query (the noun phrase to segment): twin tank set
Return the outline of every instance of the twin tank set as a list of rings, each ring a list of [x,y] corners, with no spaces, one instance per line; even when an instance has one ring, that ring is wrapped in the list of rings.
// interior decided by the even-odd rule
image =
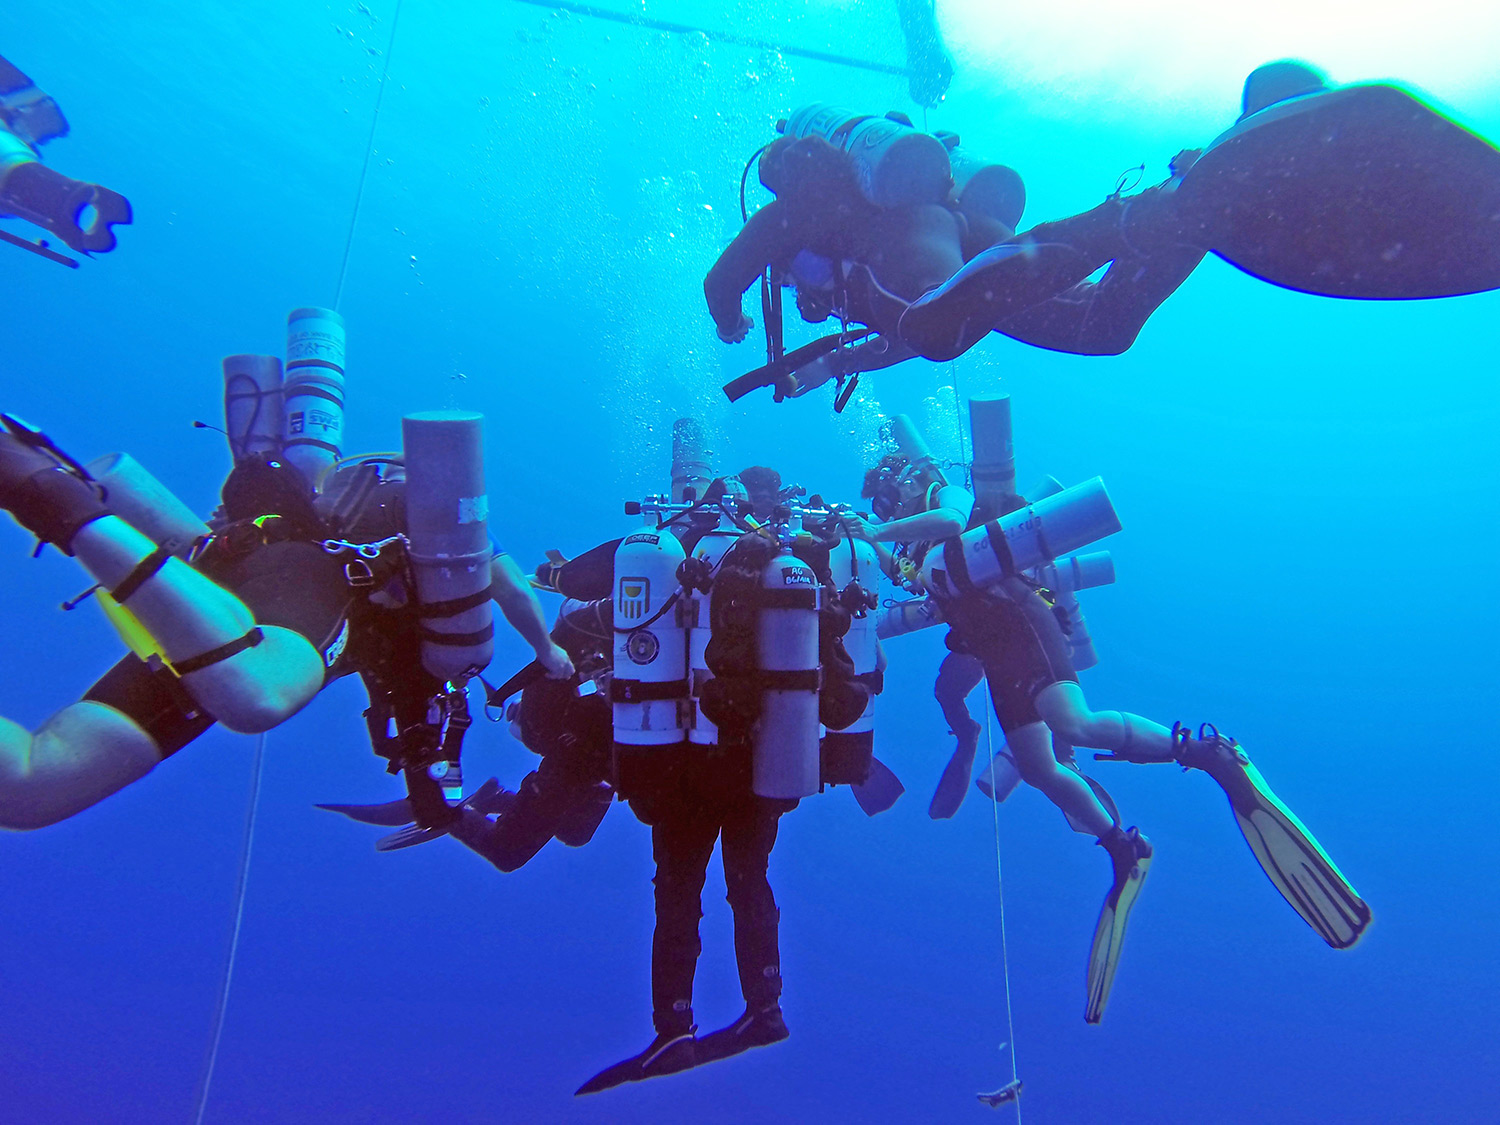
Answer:
[[[705,656],[710,638],[710,592],[683,583],[687,554],[669,522],[688,509],[711,475],[697,424],[683,419],[674,429],[673,496],[649,498],[635,509],[654,519],[621,541],[614,558],[612,711],[615,743],[628,752],[716,746],[719,734],[700,707],[705,684],[713,677]],[[763,679],[763,705],[752,735],[752,790],[760,797],[795,800],[818,792],[822,781],[820,742],[826,738],[873,741],[874,693],[862,716],[841,731],[825,731],[819,723],[819,610],[823,599],[856,583],[871,593],[879,588],[880,568],[873,545],[848,536],[830,553],[831,590],[790,550],[806,515],[827,516],[828,510],[787,506],[775,529],[780,549],[762,571],[757,616],[757,663]],[[1096,478],[1076,487],[1042,489],[1032,503],[930,551],[929,558],[960,550],[967,565],[967,582],[981,588],[1010,574],[1027,572],[1057,595],[1058,605],[1073,619],[1071,642],[1078,667],[1093,666],[1092,647],[1074,592],[1114,580],[1108,553],[1069,554],[1121,528],[1101,481]],[[1008,397],[971,401],[975,488],[980,500],[1015,491]],[[878,637],[899,635],[942,622],[941,613],[927,597],[857,611],[843,641],[857,676],[871,676],[878,664]],[[693,556],[710,575],[745,530],[721,504],[716,524],[695,543]],[[893,426],[898,444],[913,467],[937,469],[930,451],[908,418],[898,416]],[[924,576],[930,588],[947,580],[939,568],[929,565]]]
[[[421,629],[421,661],[426,671],[445,684],[460,685],[486,667],[494,650],[490,593],[493,546],[488,532],[481,415],[456,411],[416,413],[402,418],[403,453],[343,459],[345,323],[336,311],[301,307],[288,316],[286,361],[270,355],[233,355],[223,359],[226,434],[236,463],[248,458],[284,459],[325,493],[342,485],[344,476],[363,463],[379,464],[387,481],[405,480],[406,529],[401,541],[416,588]],[[128,454],[116,453],[97,459],[86,467],[102,487],[110,510],[160,545],[185,558],[211,529]],[[100,602],[125,639],[143,660],[152,654],[154,643],[123,609],[101,595]],[[331,553],[390,550],[395,544],[364,545],[326,539],[323,546]]]

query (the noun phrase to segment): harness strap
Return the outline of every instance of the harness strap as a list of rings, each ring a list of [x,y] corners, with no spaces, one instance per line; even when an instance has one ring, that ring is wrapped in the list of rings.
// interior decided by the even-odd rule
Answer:
[[[419,629],[419,636],[425,642],[436,644],[441,646],[466,647],[483,644],[492,639],[494,635],[494,629],[492,621],[482,629],[466,633],[444,633],[424,627]]]
[[[173,667],[178,676],[185,676],[219,663],[261,643],[265,637],[260,627],[256,626],[242,636],[228,643],[186,660],[174,663]]]
[[[165,546],[158,546],[135,566],[120,584],[110,591],[110,595],[117,603],[122,604],[136,592],[165,565],[168,560],[173,557],[172,551]]]
[[[489,601],[493,595],[493,585],[469,595],[459,598],[436,602],[420,602],[417,607],[418,615],[424,619],[453,617],[482,605]]]
[[[774,671],[761,671],[754,673],[753,677],[764,690],[797,691],[818,691],[822,686],[822,677],[821,668],[808,670]]]
[[[610,698],[612,703],[637,703],[685,698],[689,693],[689,683],[686,678],[664,682],[649,682],[634,680],[624,680],[616,678],[611,681]]]

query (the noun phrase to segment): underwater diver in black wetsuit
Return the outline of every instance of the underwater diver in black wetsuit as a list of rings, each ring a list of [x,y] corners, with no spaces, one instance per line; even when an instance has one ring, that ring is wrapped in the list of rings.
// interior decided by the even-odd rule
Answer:
[[[730,398],[774,382],[778,398],[805,393],[826,381],[919,356],[944,362],[961,354],[993,330],[1042,348],[1088,355],[1116,355],[1131,346],[1146,320],[1210,251],[1274,284],[1324,295],[1365,299],[1426,298],[1476,292],[1500,287],[1500,152],[1390,85],[1329,88],[1321,76],[1303,64],[1284,62],[1260,67],[1247,78],[1240,121],[1205,150],[1179,153],[1168,181],[1131,197],[1114,196],[1088,213],[1037,226],[1017,237],[953,208],[931,205],[881,208],[863,198],[849,158],[817,136],[778,140],[764,153],[760,178],[779,198],[755,214],[708,274],[705,291],[720,337],[730,343],[744,338],[750,326],[738,297],[769,263],[792,274],[799,253],[831,262],[829,287],[846,318],[878,329],[877,339],[831,351],[796,366],[774,363],[726,386]],[[1086,279],[1105,265],[1109,269],[1097,283]]]
[[[152,480],[145,504],[122,507],[124,486],[101,482],[38,434],[8,419],[9,432],[0,434],[0,504],[40,539],[78,558],[99,585],[99,600],[134,649],[82,697],[31,732],[0,718],[0,828],[33,829],[70,817],[144,775],[218,722],[241,734],[270,730],[301,709],[329,682],[358,671],[370,692],[369,726],[374,749],[407,775],[410,807],[425,827],[440,833],[454,816],[429,769],[444,760],[454,761],[467,715],[461,689],[426,669],[423,654],[445,617],[489,611],[469,598],[460,611],[419,598],[408,553],[407,489],[404,481],[384,477],[373,462],[353,466],[335,475],[319,496],[297,468],[277,456],[242,456],[222,489],[224,519],[211,532]],[[532,644],[551,675],[571,676],[569,658],[548,639],[540,609],[518,568],[502,553],[489,561],[487,594]],[[472,798],[482,807],[494,807],[495,787],[487,786]],[[472,648],[480,631],[455,635]]]
[[[77,252],[102,253],[113,249],[117,242],[111,226],[132,222],[131,206],[124,196],[100,185],[74,180],[42,165],[38,151],[43,144],[67,134],[68,124],[54,100],[37,88],[24,73],[0,56],[0,216],[13,215],[51,231]],[[73,265],[77,264],[64,256],[50,254],[10,235],[5,240]],[[86,226],[79,226],[86,209],[92,209]]]

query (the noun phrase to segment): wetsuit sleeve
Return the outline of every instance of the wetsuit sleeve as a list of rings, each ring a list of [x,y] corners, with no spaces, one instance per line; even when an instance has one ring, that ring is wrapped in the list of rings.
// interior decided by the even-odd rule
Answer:
[[[804,243],[788,205],[778,198],[753,214],[730,245],[720,256],[705,278],[704,289],[709,310],[720,331],[727,333],[738,325],[742,312],[740,302],[743,294],[760,276],[767,266],[775,262],[789,260]]]

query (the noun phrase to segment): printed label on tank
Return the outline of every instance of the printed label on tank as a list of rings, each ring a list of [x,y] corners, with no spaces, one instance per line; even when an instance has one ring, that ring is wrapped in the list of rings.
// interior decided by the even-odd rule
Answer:
[[[643,577],[622,577],[619,581],[616,603],[618,615],[626,620],[636,620],[644,618],[650,601],[650,579]]]
[[[657,534],[641,532],[631,535],[623,540],[622,545],[626,545],[640,543],[645,543],[654,545],[659,543],[661,537]]]
[[[646,630],[640,630],[630,635],[626,640],[625,650],[631,661],[638,665],[647,665],[655,660],[660,650],[660,642],[654,634]]]
[[[487,493],[472,497],[460,497],[458,501],[458,523],[462,525],[484,522],[488,517],[488,502]]]
[[[815,586],[815,578],[811,571],[802,567],[784,567],[782,570],[783,586]]]

